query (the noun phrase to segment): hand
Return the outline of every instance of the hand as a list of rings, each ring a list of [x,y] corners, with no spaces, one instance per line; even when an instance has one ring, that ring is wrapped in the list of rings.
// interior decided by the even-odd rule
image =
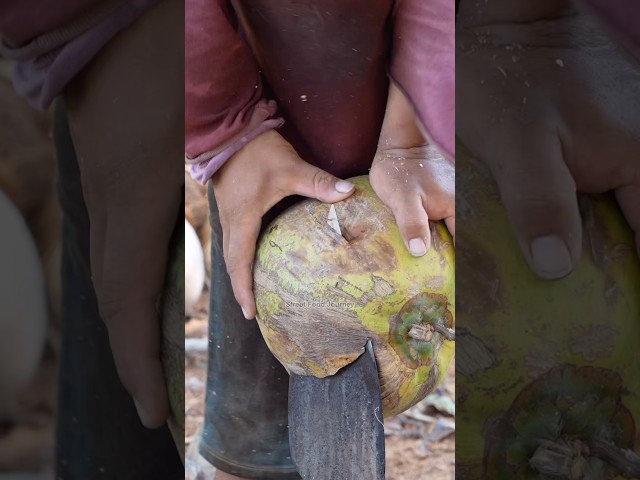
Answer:
[[[379,149],[374,160],[370,173],[370,181],[377,195],[392,211],[407,247],[412,255],[421,256],[427,252],[431,241],[428,220],[443,220],[455,240],[455,166],[447,160],[433,147],[426,145],[404,149],[397,148]]]
[[[429,220],[443,220],[455,239],[455,165],[446,159],[434,148],[426,144],[410,103],[395,84],[391,84],[386,111],[377,152],[370,171],[370,181],[377,195],[392,211],[408,249],[414,256],[423,256],[430,246],[430,237]]]
[[[524,254],[532,269],[542,278],[559,278],[569,273],[581,256],[582,228],[576,192],[600,192],[614,190],[624,214],[640,241],[640,68],[629,59],[584,15],[562,9],[536,13],[533,5],[522,19],[513,11],[509,16],[497,11],[480,18],[468,1],[470,13],[460,12],[457,41],[458,114],[457,127],[460,138],[492,171]]]
[[[262,218],[274,205],[287,196],[296,194],[317,199],[327,203],[335,203],[348,197],[354,192],[354,184],[341,180],[301,159],[290,144],[276,131],[272,130],[261,134],[232,156],[212,178],[212,182],[223,232],[223,253],[235,296],[242,309],[245,318],[252,319],[256,314],[253,286],[252,266]]]
[[[179,1],[168,1],[160,4],[115,38],[72,83],[65,94],[70,126],[80,168],[82,185],[91,225],[90,240],[90,258],[92,277],[101,315],[106,324],[117,371],[124,386],[133,397],[142,422],[146,427],[158,427],[164,424],[169,412],[168,401],[160,355],[161,335],[156,305],[163,286],[169,240],[179,215],[183,180],[183,72],[175,65],[183,65],[182,28],[176,28],[175,20],[183,7]]]

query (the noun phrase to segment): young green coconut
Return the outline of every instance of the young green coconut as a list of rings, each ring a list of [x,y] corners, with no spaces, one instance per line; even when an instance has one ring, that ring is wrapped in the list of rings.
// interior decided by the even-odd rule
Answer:
[[[260,239],[254,266],[254,291],[258,315],[257,320],[268,347],[290,373],[323,377],[332,375],[358,358],[364,351],[367,340],[371,339],[378,368],[384,415],[389,416],[399,413],[421,400],[441,382],[454,355],[454,246],[450,235],[441,222],[431,224],[432,246],[424,257],[413,257],[407,250],[391,212],[375,194],[366,176],[350,179],[356,186],[356,192],[345,201],[330,205],[314,200],[305,200],[285,211],[270,224]]]
[[[457,146],[457,177],[458,255],[462,257],[458,271],[460,314],[456,360],[457,420],[456,443],[457,479],[587,479],[640,478],[637,424],[640,414],[640,357],[637,352],[640,335],[640,267],[632,233],[619,211],[613,198],[608,196],[586,196],[581,199],[584,236],[583,256],[573,273],[558,281],[541,280],[530,271],[520,251],[495,185],[488,171],[471,157],[462,146]]]

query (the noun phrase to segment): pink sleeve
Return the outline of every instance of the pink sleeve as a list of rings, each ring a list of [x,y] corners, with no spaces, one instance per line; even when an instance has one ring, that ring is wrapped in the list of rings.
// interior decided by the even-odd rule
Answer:
[[[640,1],[636,0],[578,0],[576,3],[591,13],[597,16],[604,26],[615,39],[619,41],[638,59],[640,59]]]
[[[415,108],[430,143],[438,147],[443,155],[450,159],[454,159],[455,141],[455,3],[450,0],[397,0],[394,14],[393,33],[393,48],[390,75],[408,96]]]
[[[238,34],[236,22],[228,0],[188,0],[186,4],[185,25],[185,160],[201,172],[199,180],[204,183],[207,179],[203,175],[210,177],[229,155],[252,132],[264,127],[276,109],[275,102],[262,99],[262,88],[259,70],[250,50]]]

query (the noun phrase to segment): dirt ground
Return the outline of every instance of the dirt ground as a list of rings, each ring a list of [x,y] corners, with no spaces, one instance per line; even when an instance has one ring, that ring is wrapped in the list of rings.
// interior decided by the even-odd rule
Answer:
[[[454,480],[455,440],[455,428],[454,417],[444,412],[451,411],[455,396],[454,369],[452,365],[444,383],[435,395],[401,415],[385,420],[387,480]],[[205,292],[197,306],[195,315],[185,323],[185,337],[193,347],[187,349],[185,381],[186,434],[186,448],[196,440],[196,434],[202,423],[206,374],[207,305]],[[439,411],[432,407],[433,402],[439,404]]]

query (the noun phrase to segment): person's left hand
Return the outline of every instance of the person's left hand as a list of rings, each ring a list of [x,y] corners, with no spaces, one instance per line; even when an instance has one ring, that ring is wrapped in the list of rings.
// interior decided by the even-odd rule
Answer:
[[[393,82],[390,87],[386,111],[377,152],[370,171],[370,182],[379,198],[391,209],[409,251],[416,256],[423,256],[431,245],[429,221],[443,220],[455,240],[455,164],[444,157],[433,147],[427,144],[417,122],[413,109],[402,91]]]
[[[488,167],[499,189],[501,201],[505,208],[524,257],[533,271],[543,279],[559,279],[569,274],[581,259],[583,247],[583,223],[577,193],[593,194],[613,191],[626,219],[636,236],[636,249],[640,251],[640,69],[637,62],[610,39],[597,21],[584,12],[568,8],[567,2],[531,2],[520,0],[493,2],[479,10],[468,2],[461,3],[457,26],[457,105],[464,105],[456,118],[456,134],[475,157]]]
[[[377,195],[392,211],[409,251],[416,256],[424,255],[430,245],[430,231],[428,221],[444,220],[451,234],[455,237],[455,165],[440,155],[436,149],[427,144],[415,147],[378,149],[370,173],[370,181]]]
[[[170,239],[178,218],[183,194],[183,69],[175,67],[183,64],[183,29],[174,21],[184,7],[180,2],[174,0],[160,3],[112,40],[81,74],[73,80],[65,93],[70,128],[79,163],[83,193],[90,221],[90,259],[92,278],[100,313],[107,327],[113,357],[120,380],[132,396],[143,425],[152,428],[163,426],[169,413],[168,397],[161,360],[161,335],[158,302],[164,282]]]

